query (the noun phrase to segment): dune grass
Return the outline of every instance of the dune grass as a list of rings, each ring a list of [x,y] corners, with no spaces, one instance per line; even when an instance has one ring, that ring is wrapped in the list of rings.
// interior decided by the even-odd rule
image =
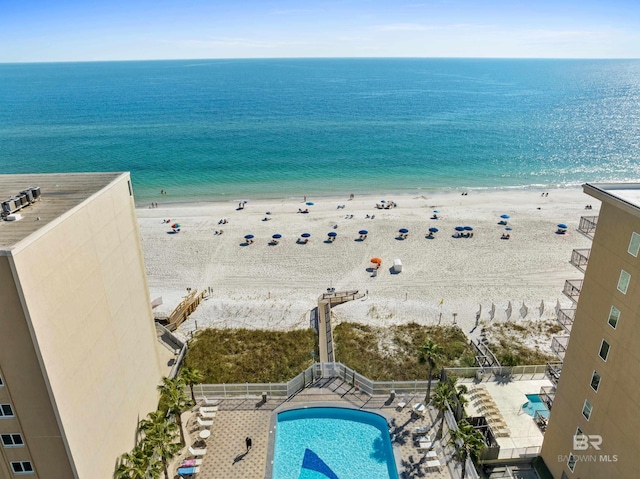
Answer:
[[[285,382],[290,380],[313,363],[313,359],[317,357],[315,332],[310,329],[297,330],[284,332],[277,331],[239,329],[206,329],[197,332],[190,343],[185,360],[185,365],[198,369],[204,376],[203,384],[212,384]]]

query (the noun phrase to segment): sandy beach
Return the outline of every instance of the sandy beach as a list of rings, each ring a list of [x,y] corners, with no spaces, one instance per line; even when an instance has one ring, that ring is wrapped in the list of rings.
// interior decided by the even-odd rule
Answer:
[[[480,310],[480,325],[509,320],[505,311],[510,301],[513,309],[510,321],[521,322],[555,318],[555,306],[558,299],[564,308],[572,304],[562,293],[565,280],[583,277],[569,262],[573,248],[590,248],[590,241],[576,230],[581,216],[597,216],[599,204],[584,210],[594,200],[577,189],[548,190],[548,197],[535,190],[470,191],[464,196],[460,191],[401,196],[314,197],[294,199],[253,201],[249,195],[244,209],[237,209],[240,200],[213,203],[162,205],[137,210],[151,298],[163,297],[159,311],[170,312],[187,293],[187,288],[210,289],[213,293],[177,331],[184,337],[196,327],[236,327],[282,329],[309,327],[308,313],[317,303],[317,298],[329,288],[367,292],[366,298],[333,308],[336,320],[382,325],[413,321],[423,324],[450,324],[454,321],[471,334]],[[472,226],[472,238],[452,238],[456,226]],[[390,270],[395,258],[402,260],[402,272],[394,275]],[[376,209],[383,199],[398,205],[388,209]],[[374,274],[371,257],[382,258],[382,265]],[[569,229],[563,236],[556,233],[558,223],[565,223]],[[296,243],[302,233],[312,234],[307,244]],[[509,231],[498,223],[502,214],[507,214]],[[433,239],[424,238],[430,227],[439,228]],[[275,233],[283,235],[276,246],[268,244]],[[405,239],[398,239],[400,227],[410,230]],[[334,242],[326,242],[329,232],[338,233]],[[173,233],[170,224],[180,223],[180,233]],[[367,238],[360,242],[359,230],[368,230]],[[247,245],[244,235],[254,235],[253,243]],[[489,311],[494,303],[496,316],[491,321]],[[528,307],[527,316],[522,318],[521,305]],[[430,219],[436,209],[440,219]],[[508,232],[510,239],[500,239]]]

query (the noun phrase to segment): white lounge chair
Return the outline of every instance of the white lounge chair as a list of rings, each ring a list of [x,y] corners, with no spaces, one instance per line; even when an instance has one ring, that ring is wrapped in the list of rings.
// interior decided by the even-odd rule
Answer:
[[[187,467],[198,466],[203,464],[203,460],[202,458],[199,458],[195,459],[191,459],[183,461],[181,465],[178,467]],[[185,466],[185,462],[189,462],[192,466],[186,465]]]
[[[426,412],[426,407],[423,403],[419,403],[412,406],[413,412],[414,413],[419,416],[424,416],[424,415]]]
[[[200,411],[200,417],[203,419],[211,419],[215,417],[217,413],[215,411],[213,412],[204,412]]]
[[[218,411],[219,407],[220,406],[201,406],[199,409],[200,412],[214,412]]]
[[[203,399],[203,403],[208,406],[212,406],[220,404],[218,399],[211,399],[204,397]]]
[[[414,430],[414,434],[417,435],[425,435],[430,431],[431,427],[432,426],[426,426],[424,427],[416,427]]]
[[[213,420],[204,420],[199,417],[197,419],[198,424],[199,424],[201,429],[204,428],[208,428],[212,426],[213,424]]]
[[[191,446],[190,445],[188,449],[190,454],[194,456],[202,456],[206,455],[207,451],[207,449],[205,448],[200,449],[196,449]]]
[[[433,460],[427,460],[426,462],[426,466],[427,470],[435,470],[440,471],[442,464],[439,459],[435,459]]]
[[[401,410],[405,408],[408,402],[408,398],[407,395],[404,395],[397,404],[397,409]]]

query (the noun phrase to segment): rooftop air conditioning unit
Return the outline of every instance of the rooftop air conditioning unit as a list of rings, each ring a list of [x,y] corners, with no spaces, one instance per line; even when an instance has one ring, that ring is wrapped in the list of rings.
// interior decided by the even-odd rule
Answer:
[[[18,211],[22,207],[20,202],[17,201],[17,198],[12,197],[2,202],[2,213],[5,215],[11,214],[16,211]]]
[[[16,200],[18,201],[21,206],[25,206],[29,204],[29,202],[27,196],[22,193],[21,193],[16,196]]]
[[[29,189],[23,191],[21,191],[20,194],[25,196],[29,204],[30,204],[34,202],[34,197],[32,191]]]
[[[39,187],[30,187],[29,190],[31,190],[34,200],[38,200],[41,195],[41,188]]]

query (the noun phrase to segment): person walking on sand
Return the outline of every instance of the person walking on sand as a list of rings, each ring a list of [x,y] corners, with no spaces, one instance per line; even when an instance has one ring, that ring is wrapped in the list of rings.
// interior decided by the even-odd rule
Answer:
[[[246,437],[245,442],[246,446],[246,450],[247,452],[251,449],[252,445],[252,439],[250,437]]]

